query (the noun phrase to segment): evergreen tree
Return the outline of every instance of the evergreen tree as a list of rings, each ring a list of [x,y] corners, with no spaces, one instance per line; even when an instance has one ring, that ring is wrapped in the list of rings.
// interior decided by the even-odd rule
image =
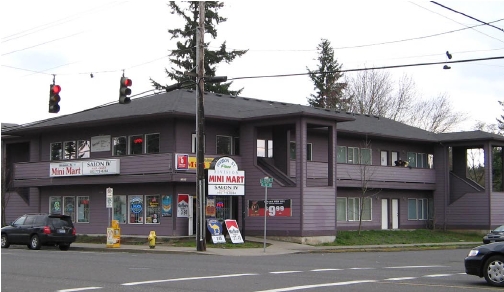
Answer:
[[[167,30],[171,35],[171,39],[178,39],[177,44],[177,49],[171,51],[170,55],[170,61],[176,66],[171,68],[171,70],[165,69],[167,76],[176,83],[180,83],[190,81],[194,81],[194,77],[188,76],[182,73],[193,70],[196,66],[196,33],[199,23],[198,1],[188,1],[184,8],[181,6],[182,2],[169,1],[169,6],[172,14],[180,15],[186,22],[184,28],[178,28]],[[248,50],[236,50],[228,51],[226,47],[226,42],[222,43],[218,50],[209,50],[209,42],[205,42],[204,64],[205,68],[205,76],[216,76],[217,65],[222,62],[230,63],[236,58],[245,54]],[[217,1],[205,1],[205,34],[210,35],[214,40],[217,36],[216,26],[220,23],[224,22],[228,19],[220,16],[218,12],[225,4]],[[243,88],[237,91],[233,91],[229,89],[232,82],[225,83],[205,83],[205,91],[216,93],[235,95],[239,95]],[[153,86],[158,89],[163,89],[172,84],[163,85],[151,79],[150,79]]]
[[[503,116],[502,114],[500,119],[498,118],[496,119],[498,123],[498,127],[500,130],[504,130],[504,114]],[[504,102],[502,101],[498,101],[500,105],[504,107]]]
[[[319,62],[317,70],[312,71],[307,68],[310,77],[314,84],[315,94],[311,94],[307,99],[310,106],[340,110],[347,110],[349,105],[349,100],[344,98],[343,91],[347,84],[336,82],[344,75],[338,71],[341,71],[341,65],[334,58],[334,51],[330,43],[327,39],[322,39],[317,48],[319,54],[317,59]]]

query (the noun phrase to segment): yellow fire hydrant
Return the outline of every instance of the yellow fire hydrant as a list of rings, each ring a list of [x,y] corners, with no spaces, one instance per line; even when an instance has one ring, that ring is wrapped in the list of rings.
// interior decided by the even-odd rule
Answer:
[[[150,233],[148,237],[149,245],[149,246],[151,249],[155,248],[156,242],[156,236],[157,238],[155,231],[150,231]]]

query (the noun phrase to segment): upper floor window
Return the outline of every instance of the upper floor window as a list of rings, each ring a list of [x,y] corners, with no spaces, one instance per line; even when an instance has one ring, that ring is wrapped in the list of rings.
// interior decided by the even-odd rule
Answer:
[[[112,140],[113,147],[112,150],[113,151],[112,154],[114,156],[119,156],[126,155],[127,144],[126,143],[126,136],[121,136],[119,137],[114,137]]]
[[[133,155],[137,154],[150,153],[159,153],[159,133],[154,133],[150,134],[140,134],[128,136],[120,136],[112,138],[112,156],[120,156],[129,154]]]
[[[143,148],[144,142],[143,135],[131,135],[133,136],[129,136],[129,154],[142,154],[143,152]]]
[[[348,147],[348,158],[347,162],[350,164],[358,164],[360,163],[359,158],[359,152],[360,152],[358,147]]]
[[[294,160],[296,159],[296,142],[291,141],[290,144],[290,158]],[[313,159],[313,153],[312,148],[313,150],[313,144],[311,143],[307,143],[307,161],[312,161]]]
[[[420,153],[412,152],[408,152],[407,154],[407,158],[408,166],[412,167],[421,168],[433,168],[433,155],[431,154]]]
[[[160,137],[159,133],[155,133],[151,134],[147,134],[145,135],[146,145],[146,153],[159,153],[160,143],[159,139]]]
[[[347,147],[345,146],[338,146],[337,149],[337,163],[347,163]]]
[[[272,140],[268,140],[258,139],[257,142],[257,157],[269,157],[269,158],[273,157],[273,142]]]
[[[364,164],[370,165],[372,164],[371,149],[367,148],[361,148],[361,163]]]
[[[227,136],[217,135],[216,138],[216,154],[221,155],[232,155],[232,138],[231,136]]]
[[[60,142],[50,143],[50,160],[62,160],[63,155],[62,148],[62,143]]]
[[[78,140],[76,141],[55,142],[50,144],[50,160],[61,160],[65,159],[65,160],[86,158],[90,157],[90,140]]]

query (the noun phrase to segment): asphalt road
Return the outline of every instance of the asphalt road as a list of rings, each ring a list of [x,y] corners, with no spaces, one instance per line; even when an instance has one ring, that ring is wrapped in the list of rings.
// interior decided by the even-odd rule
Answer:
[[[69,251],[64,252],[51,248],[34,251],[23,248],[11,248],[1,250],[1,292],[17,291],[59,291],[63,292],[80,291],[240,291],[248,292],[257,291],[277,292],[284,291],[373,291],[385,292],[478,291],[502,291],[502,289],[489,287],[484,280],[464,273],[463,260],[469,250],[438,250],[395,252],[371,252],[281,255],[254,257],[233,257],[191,254],[165,254]]]

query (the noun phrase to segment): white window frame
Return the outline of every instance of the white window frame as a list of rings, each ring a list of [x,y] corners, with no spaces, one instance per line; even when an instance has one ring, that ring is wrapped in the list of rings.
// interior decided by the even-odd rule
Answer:
[[[362,198],[358,197],[350,197],[348,198],[347,199],[347,217],[348,221],[359,221],[360,215],[360,201],[361,199],[367,201],[369,201],[369,219],[362,219],[362,221],[372,221],[372,198],[370,197],[366,197]],[[351,205],[353,210],[349,210]],[[366,205],[365,201],[364,203],[364,207]]]
[[[348,156],[347,163],[350,164],[360,164],[360,160],[359,162],[360,156],[360,149],[357,147],[347,147],[347,158]],[[352,157],[353,158],[350,158],[350,154]],[[349,153],[353,153],[351,154]]]
[[[429,219],[429,200],[426,198],[408,198],[408,220],[411,221],[425,221]],[[410,202],[415,202],[415,217],[411,216],[410,211]]]
[[[337,200],[337,221],[341,222],[345,222],[348,221],[347,210],[347,198],[345,197],[338,197]],[[343,217],[345,218],[343,219],[338,219],[338,216],[340,216],[340,211],[344,213]],[[341,207],[340,204],[341,204],[345,205]]]
[[[196,133],[192,133],[191,136],[191,151],[192,153],[196,153],[197,144],[196,139],[197,139],[197,135]],[[205,154],[206,150],[206,135],[204,135],[203,138],[203,151]]]
[[[89,223],[90,221],[90,197],[88,196],[76,196],[76,203],[77,207],[76,212],[76,223]],[[81,218],[84,220],[88,220],[86,221],[80,221],[81,219],[80,212],[79,207],[80,209],[80,200],[83,199],[87,199],[88,202],[87,207],[88,205],[87,216],[86,218],[86,214],[82,214],[85,215]],[[83,211],[86,212],[86,210]]]
[[[338,161],[336,162],[339,163],[347,163],[348,161],[347,147],[345,146],[337,146],[337,160],[340,158],[340,149],[342,149],[344,153],[343,152],[341,157],[344,158],[344,161]]]

